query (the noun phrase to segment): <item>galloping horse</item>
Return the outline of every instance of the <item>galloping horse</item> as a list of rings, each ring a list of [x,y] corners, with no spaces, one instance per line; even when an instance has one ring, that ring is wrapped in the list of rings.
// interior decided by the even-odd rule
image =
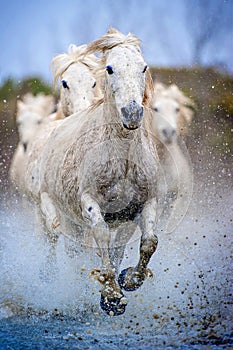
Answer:
[[[26,162],[25,182],[26,192],[29,198],[39,203],[37,212],[40,223],[47,231],[52,232],[52,230],[60,225],[49,197],[46,193],[39,195],[39,162],[40,156],[44,149],[46,141],[50,134],[56,127],[62,123],[62,119],[70,115],[81,111],[87,108],[98,98],[102,95],[100,91],[100,80],[95,78],[95,71],[98,66],[99,59],[94,54],[84,55],[85,45],[78,46],[71,44],[68,49],[68,53],[63,53],[54,57],[51,62],[51,66],[55,85],[60,78],[60,96],[59,107],[56,112],[49,116],[49,121],[41,124],[29,145],[29,151],[27,155]]]
[[[177,136],[181,135],[182,136],[187,134],[187,128],[190,124],[192,120],[195,106],[194,102],[188,97],[179,89],[177,85],[173,84],[166,86],[161,83],[154,83],[154,96],[152,104],[153,112],[154,116],[153,121],[153,128],[156,135],[158,139],[162,142],[167,145],[176,142]]]
[[[16,122],[18,130],[19,136],[19,142],[13,156],[9,172],[10,178],[12,182],[21,192],[25,192],[25,179],[24,179],[26,168],[26,159],[28,152],[28,145],[35,136],[40,126],[44,121],[49,119],[48,117],[54,108],[54,97],[50,95],[45,95],[41,93],[35,96],[30,93],[28,93],[23,96],[22,100],[17,100],[17,109]]]
[[[69,44],[68,53],[63,53],[56,56],[52,59],[51,64],[52,72],[55,86],[60,78],[60,100],[58,114],[59,116],[53,119],[60,119],[69,116],[74,113],[84,110],[90,106],[95,98],[99,98],[101,92],[100,87],[100,83],[95,79],[94,72],[98,65],[99,59],[94,54],[84,55],[86,45],[77,46],[74,44]]]
[[[108,315],[119,315],[124,313],[127,302],[122,290],[132,291],[140,287],[148,274],[147,266],[157,246],[156,228],[157,216],[157,184],[159,180],[158,159],[151,135],[152,112],[150,104],[153,93],[153,85],[149,70],[139,47],[140,40],[130,33],[126,36],[111,28],[109,32],[87,46],[86,53],[98,52],[102,53],[102,63],[99,70],[104,76],[104,97],[98,101],[87,111],[73,115],[63,120],[61,124],[51,133],[45,146],[40,163],[40,195],[46,194],[50,199],[59,220],[71,222],[76,229],[76,236],[81,238],[79,227],[84,228],[92,233],[102,261],[102,266],[97,277],[102,284],[100,306]],[[117,271],[123,257],[125,246],[135,230],[130,230],[121,234],[121,224],[132,221],[139,226],[141,231],[140,254],[138,264],[123,271],[117,277]],[[117,235],[113,236],[117,229]]]
[[[160,191],[165,200],[162,203],[162,212],[159,218],[159,229],[163,231],[170,232],[180,223],[186,212],[190,202],[192,191],[192,168],[190,158],[186,147],[182,137],[188,133],[188,127],[191,122],[193,115],[195,106],[193,101],[189,98],[174,84],[167,86],[160,83],[155,83],[154,88],[154,96],[152,104],[153,112],[153,120],[152,125],[159,157],[161,167],[167,188]]]

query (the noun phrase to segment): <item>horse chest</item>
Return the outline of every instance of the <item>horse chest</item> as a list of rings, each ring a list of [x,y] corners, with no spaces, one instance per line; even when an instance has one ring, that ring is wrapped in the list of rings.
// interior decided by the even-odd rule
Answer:
[[[114,161],[111,165],[109,170],[108,167],[103,167],[102,171],[100,171],[96,177],[96,188],[99,198],[101,198],[101,202],[107,207],[114,207],[117,211],[123,204],[136,200],[140,202],[144,200],[144,193],[145,177],[141,176],[142,174],[139,175],[139,168],[138,170],[134,163],[133,167],[128,160],[123,161]]]

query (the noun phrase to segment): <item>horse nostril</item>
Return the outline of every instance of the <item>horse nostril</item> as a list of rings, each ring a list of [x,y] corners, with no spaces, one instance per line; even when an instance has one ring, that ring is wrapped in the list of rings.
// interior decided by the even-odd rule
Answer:
[[[162,133],[166,138],[168,135],[168,133],[166,129],[162,129]]]
[[[139,113],[143,115],[144,109],[142,105],[139,112],[141,112]]]
[[[175,136],[176,132],[176,130],[174,128],[171,133],[172,136]]]
[[[27,148],[27,142],[24,142],[23,144],[24,152],[26,152]]]
[[[122,115],[126,118],[128,116],[127,109],[128,108],[122,107],[121,110]]]

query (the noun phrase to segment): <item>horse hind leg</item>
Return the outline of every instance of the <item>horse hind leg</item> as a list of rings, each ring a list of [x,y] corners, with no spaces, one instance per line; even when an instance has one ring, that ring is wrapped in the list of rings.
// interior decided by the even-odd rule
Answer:
[[[157,237],[154,233],[156,224],[156,217],[157,201],[153,200],[146,205],[141,214],[139,221],[139,225],[141,229],[142,233],[141,241],[140,246],[140,255],[138,264],[134,267],[130,267],[122,271],[118,277],[118,281],[121,288],[127,291],[133,291],[139,288],[143,283],[145,279],[149,276],[153,276],[153,273],[147,267],[152,256],[157,249],[158,241]]]
[[[37,219],[39,228],[43,238],[44,238],[48,248],[48,251],[46,255],[45,261],[42,265],[40,269],[40,279],[45,282],[52,282],[57,278],[58,274],[56,251],[57,242],[59,235],[58,228],[60,225],[56,214],[56,210],[50,198],[46,192],[41,193],[41,199],[40,203],[37,207],[36,214],[37,212]]]

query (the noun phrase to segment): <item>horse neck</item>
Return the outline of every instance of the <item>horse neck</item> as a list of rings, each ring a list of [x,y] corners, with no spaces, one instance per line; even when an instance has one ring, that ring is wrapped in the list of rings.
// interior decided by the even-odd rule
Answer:
[[[190,176],[190,172],[188,160],[186,156],[183,152],[180,146],[177,141],[171,144],[166,146],[166,152],[171,156],[167,158],[167,162],[173,164],[173,166],[176,166],[178,172],[183,178],[188,177]],[[170,161],[169,159],[170,157]]]
[[[175,160],[179,161],[183,159],[183,154],[179,146],[177,141],[175,141],[170,144],[166,146],[166,147],[168,151],[173,157]]]

